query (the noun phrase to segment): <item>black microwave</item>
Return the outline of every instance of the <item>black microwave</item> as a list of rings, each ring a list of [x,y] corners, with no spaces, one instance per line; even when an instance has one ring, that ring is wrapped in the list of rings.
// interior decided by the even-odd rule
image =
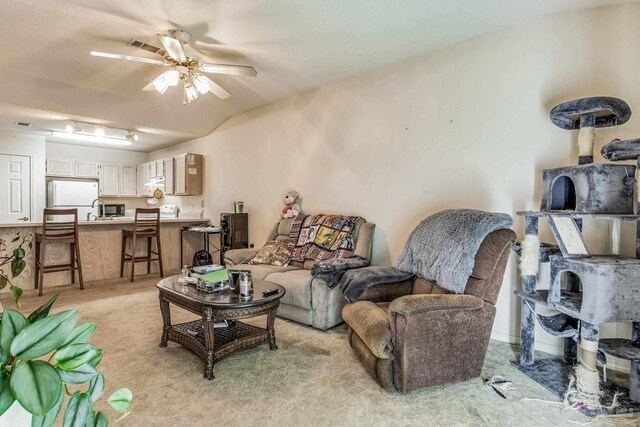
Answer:
[[[114,216],[125,216],[125,204],[99,204],[99,216],[111,217]]]

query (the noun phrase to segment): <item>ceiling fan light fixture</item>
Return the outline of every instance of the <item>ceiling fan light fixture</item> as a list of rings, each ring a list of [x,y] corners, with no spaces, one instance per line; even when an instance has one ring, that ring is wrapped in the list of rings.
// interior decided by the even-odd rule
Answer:
[[[184,88],[184,95],[186,102],[190,103],[191,102],[196,100],[199,96],[198,90],[190,83],[185,83]]]
[[[65,126],[65,132],[69,133],[73,133],[74,131],[74,126],[70,124],[69,124]]]
[[[100,138],[105,136],[105,130],[101,127],[97,127],[94,132],[95,136],[99,137]]]
[[[202,94],[206,93],[210,90],[211,86],[211,85],[208,78],[202,75],[198,74],[193,79],[192,78],[193,86],[195,86],[196,90]]]
[[[180,78],[180,73],[176,70],[172,70],[164,73],[164,79],[166,82],[168,86],[177,86],[179,82]]]
[[[164,73],[162,74],[152,81],[153,87],[161,94],[163,94],[169,86],[169,83],[168,83]]]

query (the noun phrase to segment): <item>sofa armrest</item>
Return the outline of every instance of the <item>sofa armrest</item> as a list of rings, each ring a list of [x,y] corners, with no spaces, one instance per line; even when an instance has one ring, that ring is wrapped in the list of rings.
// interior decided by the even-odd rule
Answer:
[[[436,295],[422,294],[416,295],[407,295],[396,299],[389,305],[389,314],[400,314],[407,317],[442,310],[477,310],[483,308],[484,302],[482,299],[472,295],[458,294],[440,294]]]
[[[413,287],[414,278],[411,278],[403,281],[376,285],[369,287],[358,297],[358,301],[386,302],[390,302],[400,297],[411,294]]]
[[[226,267],[232,266],[249,262],[258,253],[259,249],[243,248],[245,249],[239,249],[229,250],[225,252],[224,257],[224,263]]]

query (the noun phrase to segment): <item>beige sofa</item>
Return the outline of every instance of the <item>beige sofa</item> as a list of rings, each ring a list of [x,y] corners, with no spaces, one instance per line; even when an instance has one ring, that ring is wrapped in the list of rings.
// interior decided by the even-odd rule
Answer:
[[[286,293],[281,300],[281,304],[278,311],[278,316],[325,330],[343,322],[341,313],[346,301],[338,287],[330,289],[323,280],[311,277],[311,269],[314,263],[311,259],[303,263],[293,262],[286,266],[280,267],[268,265],[254,265],[249,263],[259,249],[238,249],[225,252],[224,261],[227,268],[248,270],[252,271],[252,277],[281,285],[286,289]],[[353,255],[359,255],[370,259],[375,224],[362,221],[356,225],[354,232],[355,249]],[[283,240],[288,239],[293,219],[282,219],[271,231],[267,240]]]

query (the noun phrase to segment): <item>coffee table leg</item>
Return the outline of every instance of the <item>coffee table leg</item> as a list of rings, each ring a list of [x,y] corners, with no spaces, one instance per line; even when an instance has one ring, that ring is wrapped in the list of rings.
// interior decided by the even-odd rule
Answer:
[[[214,321],[212,313],[212,309],[208,307],[204,309],[203,316],[203,323],[205,346],[206,352],[205,361],[204,377],[210,380],[215,378],[213,374],[214,360]]]
[[[160,304],[160,308],[163,320],[163,330],[160,345],[160,347],[166,347],[168,339],[168,333],[171,327],[171,318],[170,311],[169,302],[164,299],[162,294],[159,295]]]
[[[267,329],[269,336],[269,345],[271,350],[277,350],[278,348],[276,342],[274,326],[277,311],[277,307],[268,313],[267,320]]]

